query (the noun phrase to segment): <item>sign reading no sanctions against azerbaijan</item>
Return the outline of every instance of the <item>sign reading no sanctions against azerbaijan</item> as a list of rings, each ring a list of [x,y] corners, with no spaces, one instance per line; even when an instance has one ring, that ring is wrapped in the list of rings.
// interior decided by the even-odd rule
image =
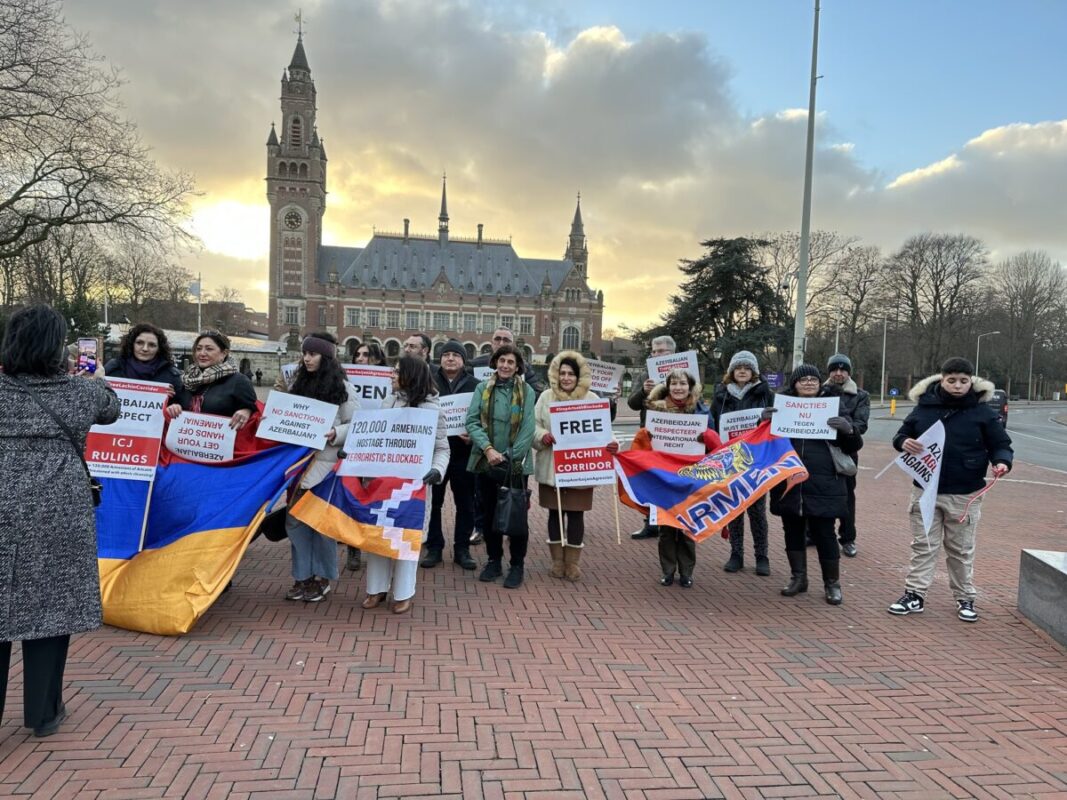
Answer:
[[[615,464],[613,457],[604,447],[612,440],[610,416],[610,403],[606,400],[577,400],[554,402],[549,404],[551,432],[556,440],[553,449],[553,459],[556,485],[560,487],[581,487],[614,483]]]
[[[462,393],[439,397],[438,401],[442,414],[445,427],[448,436],[456,436],[466,433],[466,418],[474,393]]]
[[[230,426],[231,417],[191,412],[184,412],[176,419],[172,420],[169,426],[165,442],[167,450],[190,461],[205,463],[215,463],[233,460],[236,435],[236,430]]]
[[[388,477],[408,479],[421,479],[431,467],[439,414],[438,409],[392,408],[357,412],[352,421],[344,447],[346,457],[337,470],[340,476],[376,477]]]
[[[86,439],[85,458],[92,475],[97,478],[106,477],[150,482],[154,479],[164,421],[163,409],[168,397],[170,385],[138,380],[109,378],[108,382],[118,397],[121,407],[119,420],[107,426],[95,425],[91,427]]]
[[[686,351],[680,353],[649,357],[646,363],[649,378],[661,384],[672,370],[681,370],[687,372],[697,381],[701,381],[697,360],[697,355],[695,351]]]
[[[306,446],[318,450],[324,449],[338,409],[337,405],[283,392],[271,391],[264,408],[256,435],[262,439]]]

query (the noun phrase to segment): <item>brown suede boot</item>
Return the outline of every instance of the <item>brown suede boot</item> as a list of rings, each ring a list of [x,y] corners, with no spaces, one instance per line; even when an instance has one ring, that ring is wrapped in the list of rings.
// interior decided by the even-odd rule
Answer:
[[[582,549],[577,547],[566,547],[563,552],[564,564],[564,575],[566,579],[573,582],[578,581],[581,577],[581,573],[579,565]]]
[[[564,556],[564,549],[561,543],[549,542],[550,551],[552,560],[551,576],[555,578],[563,578],[565,573]]]

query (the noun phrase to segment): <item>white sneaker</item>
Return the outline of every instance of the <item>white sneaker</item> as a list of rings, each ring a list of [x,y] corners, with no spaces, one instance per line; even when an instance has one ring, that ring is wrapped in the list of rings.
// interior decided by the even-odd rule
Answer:
[[[957,617],[964,622],[977,622],[978,615],[974,608],[974,601],[957,600],[958,612]]]
[[[914,613],[922,613],[924,609],[924,601],[923,597],[914,592],[906,591],[903,596],[887,608],[888,612],[895,615],[906,615]]]

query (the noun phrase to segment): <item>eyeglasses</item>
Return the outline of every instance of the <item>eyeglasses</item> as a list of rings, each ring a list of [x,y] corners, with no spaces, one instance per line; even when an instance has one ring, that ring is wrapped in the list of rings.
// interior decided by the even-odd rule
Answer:
[[[809,377],[802,377],[797,379],[796,383],[817,383],[821,380],[817,377],[813,377],[807,376]]]
[[[512,342],[511,338],[507,337],[499,336],[494,336],[492,340],[500,342]]]

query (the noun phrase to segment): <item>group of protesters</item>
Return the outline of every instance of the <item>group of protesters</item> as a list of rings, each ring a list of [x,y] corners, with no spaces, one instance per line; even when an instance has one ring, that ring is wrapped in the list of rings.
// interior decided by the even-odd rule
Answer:
[[[137,324],[124,336],[119,354],[93,375],[75,369],[66,346],[67,324],[51,307],[37,306],[16,312],[9,321],[0,353],[0,465],[0,518],[3,592],[9,601],[0,619],[0,713],[5,693],[11,642],[22,641],[25,661],[25,721],[38,737],[53,734],[63,721],[62,680],[70,634],[101,625],[92,484],[82,453],[90,425],[112,423],[120,414],[117,397],[102,375],[161,382],[170,387],[163,412],[171,420],[188,411],[226,416],[239,437],[254,437],[259,409],[253,382],[236,367],[226,335],[206,330],[195,338],[192,364],[182,373],[175,367],[164,331],[149,323]],[[592,488],[555,487],[550,403],[593,397],[588,359],[576,351],[561,351],[550,362],[545,386],[504,327],[494,332],[492,352],[469,363],[464,345],[452,339],[443,345],[439,365],[430,364],[430,339],[421,333],[409,337],[393,370],[393,391],[384,406],[438,410],[438,425],[430,465],[422,479],[433,499],[426,505],[420,562],[366,553],[366,610],[386,603],[399,615],[413,608],[418,569],[440,565],[446,545],[442,511],[449,486],[455,506],[452,559],[463,570],[478,569],[470,547],[483,537],[487,558],[477,579],[515,589],[523,584],[529,543],[528,504],[497,514],[502,486],[529,496],[528,479],[535,476],[538,503],[548,511],[546,536],[553,578],[578,582],[586,534],[584,514],[592,508]],[[816,547],[826,603],[841,605],[840,556],[857,556],[855,472],[841,469],[842,457],[855,463],[869,422],[870,397],[853,382],[850,358],[838,353],[829,359],[825,382],[817,366],[805,363],[792,371],[780,392],[801,398],[837,397],[840,411],[828,421],[834,440],[792,439],[808,478],[789,490],[780,483],[729,523],[730,556],[723,568],[730,574],[744,570],[744,519],[748,517],[757,576],[770,575],[768,510],[781,519],[790,578],[780,594],[792,597],[808,591],[808,545]],[[964,358],[951,358],[910,393],[916,404],[892,442],[897,451],[923,453],[922,433],[939,420],[947,429],[934,526],[927,531],[913,493],[910,513],[913,541],[905,594],[887,609],[896,616],[923,612],[940,547],[946,550],[950,583],[960,620],[976,621],[973,563],[980,504],[969,496],[982,488],[989,465],[997,477],[1012,468],[1011,440],[984,401],[993,391]],[[638,381],[628,401],[642,421],[631,448],[652,449],[656,442],[645,424],[645,412],[705,415],[709,425],[700,438],[707,453],[723,447],[719,423],[724,413],[761,408],[761,422],[774,414],[773,394],[752,352],[738,351],[707,404],[701,384],[684,369]],[[313,333],[302,340],[299,366],[274,388],[334,405],[337,410],[323,449],[315,453],[300,479],[290,504],[330,475],[341,456],[359,400],[338,358],[338,343],[330,333]],[[327,598],[339,576],[337,542],[289,514],[285,526],[291,550],[293,584],[284,597],[314,603]],[[695,541],[675,526],[647,522],[632,538],[658,540],[660,585],[694,586]],[[471,393],[464,432],[447,436],[439,401],[442,396]],[[363,343],[355,354],[357,364],[387,364],[377,343]],[[653,356],[677,350],[669,336],[652,342]],[[345,564],[353,571],[361,566],[361,552],[349,547]],[[489,366],[489,377],[474,379],[474,366]],[[620,447],[613,439],[606,449],[614,455]],[[504,538],[508,539],[508,564],[504,564]]]

